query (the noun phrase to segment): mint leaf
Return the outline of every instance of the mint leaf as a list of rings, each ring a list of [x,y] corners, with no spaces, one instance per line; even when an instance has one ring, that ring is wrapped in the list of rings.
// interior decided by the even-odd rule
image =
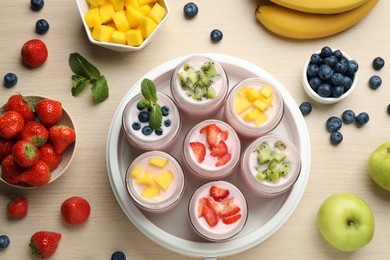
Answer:
[[[152,102],[156,102],[157,100],[157,91],[155,86],[153,82],[149,79],[144,79],[141,83],[141,92],[145,99],[146,99]]]
[[[152,104],[149,100],[144,99],[144,100],[139,101],[138,103],[141,107],[146,108],[150,108]]]
[[[72,96],[76,96],[80,94],[91,81],[90,79],[87,79],[82,76],[73,75],[72,78],[72,86],[73,84],[72,91]]]
[[[109,90],[107,84],[106,78],[103,75],[99,77],[98,80],[92,82],[93,86],[91,89],[92,91],[92,95],[95,102],[99,103],[103,101],[108,98],[109,94]]]
[[[87,78],[93,78],[97,79],[100,75],[100,71],[83,57],[80,54],[76,53],[71,53],[69,57],[69,64],[72,71],[77,75],[83,76]]]
[[[159,130],[161,128],[162,124],[162,115],[161,108],[158,104],[154,103],[151,107],[151,109],[149,113],[149,123],[151,127],[155,130]]]

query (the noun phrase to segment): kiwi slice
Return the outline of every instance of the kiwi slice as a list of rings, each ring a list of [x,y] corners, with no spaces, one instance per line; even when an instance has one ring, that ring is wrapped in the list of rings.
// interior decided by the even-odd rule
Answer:
[[[282,162],[280,166],[279,166],[277,170],[280,175],[282,176],[286,176],[289,172],[291,169],[291,162],[287,161],[283,161],[285,162]]]

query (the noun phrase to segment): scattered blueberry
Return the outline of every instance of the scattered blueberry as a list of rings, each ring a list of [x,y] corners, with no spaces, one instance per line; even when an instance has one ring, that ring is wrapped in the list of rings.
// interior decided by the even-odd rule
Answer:
[[[148,135],[152,134],[153,130],[152,127],[148,126],[144,126],[142,129],[142,133],[146,136],[148,136]]]
[[[323,97],[327,97],[331,96],[332,92],[332,88],[329,84],[325,83],[320,86],[319,86],[317,91],[320,96]]]
[[[163,116],[168,116],[169,114],[169,108],[167,106],[163,106],[162,108],[161,106],[161,111]]]
[[[342,126],[342,120],[339,118],[335,116],[329,117],[326,123],[327,130],[330,132],[334,132],[339,130]]]
[[[30,2],[30,6],[33,11],[38,11],[42,9],[44,5],[44,0],[31,0]]]
[[[156,135],[161,136],[163,134],[163,130],[161,127],[159,130],[155,130]]]
[[[135,130],[140,130],[141,128],[141,124],[139,122],[135,122],[132,124],[132,128]]]
[[[378,71],[379,70],[383,68],[385,64],[385,63],[384,59],[380,57],[376,57],[373,61],[373,65],[372,63],[374,69]]]
[[[343,138],[343,136],[340,132],[336,131],[334,132],[332,132],[330,136],[330,140],[333,145],[337,145],[342,142]]]
[[[8,88],[14,87],[17,83],[18,82],[18,78],[17,78],[16,74],[15,74],[11,72],[10,72],[6,74],[5,73],[4,80],[4,86]]]
[[[374,75],[375,76],[371,76],[369,80],[369,86],[370,88],[376,90],[374,89],[378,89],[381,86],[382,82],[382,80],[380,76]]]
[[[137,109],[141,111],[144,109],[144,108],[141,103],[142,102],[138,102],[137,105]]]
[[[149,121],[149,113],[145,111],[141,111],[138,116],[139,121],[144,123]]]
[[[390,116],[390,103],[387,107],[387,112]]]
[[[164,126],[166,127],[170,127],[171,125],[171,121],[172,120],[168,119],[164,121]]]
[[[356,124],[360,127],[363,126],[368,123],[369,119],[369,115],[365,112],[361,112],[363,113],[358,114],[355,119]]]
[[[184,13],[184,15],[188,18],[192,18],[198,14],[198,7],[195,3],[191,2],[190,2],[186,4],[185,4],[183,9]]]
[[[310,114],[312,110],[312,106],[309,102],[305,101],[304,103],[303,101],[299,107],[300,110],[303,116],[309,115]]]
[[[350,110],[345,110],[342,114],[342,121],[346,124],[350,124],[354,122],[355,120],[355,114],[352,110],[348,109]]]
[[[4,249],[8,247],[10,244],[10,240],[8,236],[6,235],[0,235],[0,249]]]
[[[215,29],[211,31],[210,36],[212,42],[217,42],[221,41],[223,37],[223,33],[219,30],[217,29]]]
[[[49,29],[49,22],[48,24],[47,20],[43,19],[39,19],[36,23],[35,28],[36,28],[36,32],[39,34],[45,34]]]
[[[126,260],[126,256],[123,252],[119,251],[117,251],[113,253],[111,257],[111,260]]]

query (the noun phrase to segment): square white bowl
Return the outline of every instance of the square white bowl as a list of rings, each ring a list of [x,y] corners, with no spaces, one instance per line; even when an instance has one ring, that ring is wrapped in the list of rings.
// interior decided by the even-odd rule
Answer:
[[[107,49],[119,52],[126,52],[137,51],[141,50],[145,47],[152,42],[153,39],[161,28],[168,18],[170,14],[170,10],[166,0],[159,1],[163,4],[167,12],[164,17],[151,34],[150,36],[145,39],[141,45],[137,46],[132,46],[107,42],[98,41],[92,38],[91,32],[85,21],[84,17],[85,13],[90,9],[86,0],[76,0],[76,2],[80,15],[82,22],[86,32],[88,38],[91,43]]]

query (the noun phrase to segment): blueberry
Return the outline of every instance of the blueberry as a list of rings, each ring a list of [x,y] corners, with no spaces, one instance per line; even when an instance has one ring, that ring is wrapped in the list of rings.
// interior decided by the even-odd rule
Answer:
[[[352,110],[348,109],[343,112],[341,118],[342,116],[342,121],[346,124],[350,124],[354,122],[355,120],[355,114]]]
[[[333,52],[331,48],[327,46],[325,46],[321,49],[320,53],[321,57],[325,58],[331,56]]]
[[[322,63],[323,60],[322,59],[320,55],[321,54],[315,53],[313,53],[310,58],[310,63],[313,64],[317,64],[317,65]]]
[[[344,87],[342,86],[337,86],[333,88],[331,96],[336,97],[334,98],[338,98],[341,97],[344,93]]]
[[[308,77],[314,77],[318,75],[319,67],[317,64],[310,64],[307,68],[307,73]]]
[[[363,126],[368,123],[369,119],[369,115],[365,112],[361,112],[363,113],[358,114],[355,119],[356,124],[360,127]]]
[[[155,130],[156,135],[161,136],[163,133],[163,129],[160,128],[159,130]]]
[[[344,76],[340,73],[334,73],[332,76],[331,81],[334,86],[342,85],[343,84],[343,80]]]
[[[319,86],[323,84],[323,81],[318,77],[314,77],[310,79],[309,82],[310,87],[316,92],[318,91]]]
[[[217,29],[215,29],[211,31],[210,36],[212,42],[217,42],[221,41],[223,37],[223,33],[219,30]]]
[[[141,128],[141,124],[139,122],[135,122],[132,124],[132,128],[135,130],[140,130]]]
[[[47,20],[43,19],[39,19],[36,23],[35,28],[36,28],[36,32],[39,34],[45,34],[49,29],[49,22],[48,24]]]
[[[390,103],[387,107],[387,112],[390,116]]]
[[[138,102],[137,105],[137,109],[141,111],[144,109],[143,104],[142,106],[141,102]]]
[[[8,247],[10,244],[10,240],[8,236],[6,235],[0,235],[0,249],[4,249]]]
[[[340,50],[336,50],[334,51],[333,52],[333,56],[335,56],[339,62],[343,57],[344,57],[341,51]]]
[[[336,63],[335,66],[335,71],[339,73],[344,74],[348,69],[348,63],[344,62],[340,62],[340,61]]]
[[[153,129],[149,126],[144,126],[142,129],[142,133],[146,136],[151,135],[153,131]]]
[[[346,76],[345,75],[343,79],[343,83],[342,85],[344,86],[345,90],[346,91],[350,89],[353,83],[353,81],[350,77]]]
[[[354,60],[350,60],[348,63],[348,73],[352,75],[353,75],[357,72],[359,67],[357,62]]]
[[[324,64],[325,64],[331,67],[332,68],[334,68],[336,64],[338,61],[338,59],[333,55],[330,56],[325,58],[324,60]]]
[[[126,255],[121,251],[117,251],[113,253],[111,257],[111,260],[126,260]]]
[[[375,90],[376,89],[377,89],[381,86],[382,82],[382,81],[381,77],[380,77],[376,75],[372,76],[371,76],[369,80],[369,86],[370,88]]]
[[[161,111],[163,116],[168,116],[169,114],[169,108],[167,106],[163,106],[162,108],[161,106]]]
[[[308,102],[302,102],[300,106],[299,107],[300,110],[303,116],[309,115],[311,113],[312,109],[312,105]]]
[[[327,129],[329,132],[333,132],[337,131],[342,127],[342,123],[341,119],[335,116],[333,116],[327,119],[326,124]]]
[[[183,9],[184,13],[184,15],[188,18],[192,18],[198,14],[198,7],[195,3],[191,2],[190,2],[186,4],[185,4]]]
[[[38,11],[42,9],[44,5],[44,0],[31,0],[30,2],[30,6],[33,11]]]
[[[170,127],[171,125],[171,121],[172,120],[168,119],[164,121],[164,126],[166,127]]]
[[[318,94],[322,97],[329,97],[331,95],[332,91],[332,89],[330,85],[326,83],[322,84],[322,85],[318,87]]]
[[[330,140],[333,145],[337,145],[341,143],[343,139],[343,135],[340,132],[336,131],[334,132],[332,132],[330,136]]]
[[[138,116],[139,121],[144,123],[149,121],[149,113],[145,111],[141,111]]]
[[[319,69],[318,74],[320,78],[324,80],[328,80],[332,77],[333,73],[333,71],[331,67],[328,65],[324,64],[319,67]]]
[[[385,64],[385,63],[384,59],[380,57],[376,57],[373,61],[373,65],[372,63],[374,69],[377,70],[379,70],[383,68]]]
[[[15,74],[11,72],[10,72],[6,74],[5,73],[4,80],[4,86],[8,88],[14,87],[17,83],[18,82],[18,78],[17,78],[16,74]]]

